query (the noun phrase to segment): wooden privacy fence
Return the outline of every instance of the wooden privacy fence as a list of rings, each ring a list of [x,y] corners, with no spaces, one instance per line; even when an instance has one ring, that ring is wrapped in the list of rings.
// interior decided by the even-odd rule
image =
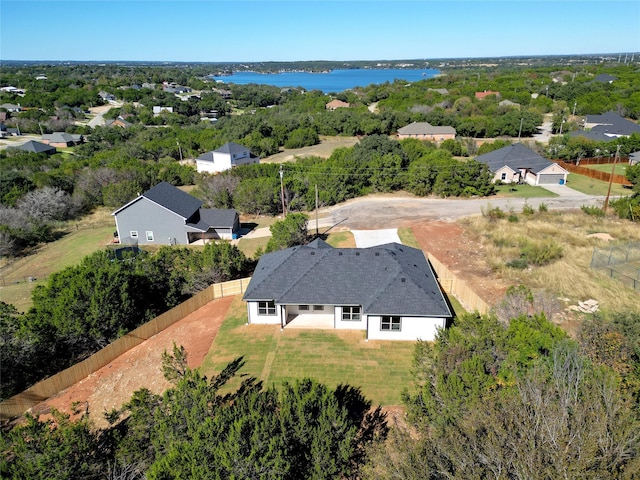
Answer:
[[[56,374],[41,381],[24,391],[0,403],[0,420],[5,421],[19,416],[32,407],[69,387],[103,367],[129,350],[170,326],[215,299],[244,293],[251,277],[215,284],[198,293],[186,301],[135,329],[84,360]]]
[[[491,307],[475,293],[468,285],[465,281],[459,279],[443,264],[436,258],[432,254],[428,253],[428,258],[436,273],[441,286],[446,293],[454,295],[468,311],[477,311],[482,314],[488,313]]]
[[[609,182],[611,177],[611,173],[603,172],[596,170],[584,167],[578,166],[572,163],[558,162],[561,166],[570,172],[575,173],[599,180]],[[617,174],[613,174],[612,182],[618,184],[627,185],[631,186],[630,181],[623,175]]]

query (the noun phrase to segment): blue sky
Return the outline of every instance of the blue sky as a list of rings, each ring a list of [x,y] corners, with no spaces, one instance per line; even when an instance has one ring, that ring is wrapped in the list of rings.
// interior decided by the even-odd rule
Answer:
[[[570,0],[566,1],[487,1],[371,0],[349,1],[299,0],[295,1],[149,0],[100,1],[96,0],[56,1],[0,0],[0,60],[155,61],[247,62],[262,61],[418,59],[599,53],[640,52],[640,4],[639,0],[609,1]]]

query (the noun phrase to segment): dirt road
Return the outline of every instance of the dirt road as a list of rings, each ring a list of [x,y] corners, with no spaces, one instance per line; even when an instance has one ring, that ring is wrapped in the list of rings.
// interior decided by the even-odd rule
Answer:
[[[392,195],[378,195],[354,199],[342,204],[322,210],[323,224],[352,229],[369,229],[405,227],[422,220],[451,221],[463,217],[481,214],[483,209],[498,207],[505,211],[520,212],[526,203],[536,209],[543,202],[550,210],[577,209],[584,205],[599,205],[605,197],[577,194],[559,197],[523,199],[515,198],[449,199],[404,197]]]

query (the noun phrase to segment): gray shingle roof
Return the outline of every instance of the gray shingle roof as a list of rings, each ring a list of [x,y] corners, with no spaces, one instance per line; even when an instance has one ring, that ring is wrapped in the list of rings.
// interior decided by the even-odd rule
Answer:
[[[230,154],[238,153],[242,153],[248,150],[247,148],[243,146],[233,142],[229,142],[214,151],[216,152]]]
[[[640,125],[621,116],[614,112],[610,111],[604,114],[598,115],[586,115],[585,120],[587,124],[597,124],[590,130],[593,132],[597,132],[603,134],[607,133],[611,136],[620,135],[630,135],[634,133],[640,133]]]
[[[398,133],[404,135],[427,135],[450,134],[456,134],[456,130],[450,126],[434,126],[426,122],[414,122],[399,129],[398,128]]]
[[[527,169],[536,174],[554,163],[546,159],[522,144],[517,143],[476,157],[476,161],[487,164],[491,172],[495,172],[506,165],[516,172],[520,169]]]
[[[57,152],[56,148],[46,144],[32,140],[31,140],[19,146],[10,148],[15,148],[29,152],[36,153],[55,153]]]
[[[375,247],[335,249],[319,239],[306,246],[299,246],[263,255],[260,259],[244,297],[245,300],[272,300],[280,304],[361,305],[365,314],[450,317],[451,313],[433,273],[422,251],[394,243]]]
[[[201,206],[202,202],[194,197],[180,190],[167,182],[161,182],[146,192],[142,194],[142,196],[168,209],[186,219],[190,218]]]
[[[212,228],[232,228],[234,225],[238,215],[236,210],[232,209],[199,209],[199,218],[197,222],[186,223],[188,226],[201,231],[206,231]]]
[[[601,132],[592,130],[587,131],[583,130],[578,130],[580,131],[575,131],[568,134],[572,137],[583,137],[590,140],[601,142],[601,141],[605,142],[617,140],[614,138],[608,136]]]

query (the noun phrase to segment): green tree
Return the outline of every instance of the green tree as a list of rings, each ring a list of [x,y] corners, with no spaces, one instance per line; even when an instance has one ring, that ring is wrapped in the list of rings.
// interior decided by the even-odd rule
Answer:
[[[271,236],[266,247],[266,252],[271,252],[287,248],[298,245],[303,245],[307,243],[309,239],[308,228],[308,216],[302,213],[289,213],[284,220],[276,222],[270,227]]]

